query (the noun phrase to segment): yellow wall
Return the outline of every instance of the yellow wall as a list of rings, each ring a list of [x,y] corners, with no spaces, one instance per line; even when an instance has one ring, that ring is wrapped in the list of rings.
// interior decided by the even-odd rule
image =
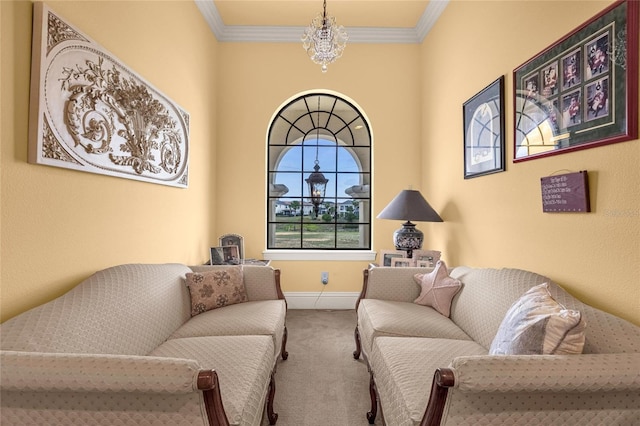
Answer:
[[[330,66],[326,74],[308,59],[300,44],[224,43],[219,46],[223,65],[220,69],[220,99],[218,121],[218,178],[216,216],[216,229],[221,233],[238,233],[244,236],[245,248],[248,257],[260,258],[266,245],[265,211],[266,137],[270,120],[286,100],[301,92],[318,89],[335,91],[353,99],[368,118],[372,127],[374,152],[374,212],[378,212],[402,189],[419,186],[422,167],[419,156],[420,144],[420,94],[419,45],[393,45],[349,44],[342,58]],[[369,262],[337,261],[273,261],[272,265],[282,269],[283,291],[360,291],[362,283],[362,271]],[[390,248],[392,231],[401,226],[400,222],[380,221],[376,226],[373,241],[376,248]],[[320,271],[329,271],[329,285],[323,286],[320,281]]]
[[[219,179],[216,229],[222,232],[237,232],[245,236],[248,256],[259,257],[265,244],[264,210],[265,136],[269,121],[282,102],[299,92],[316,88],[335,90],[353,98],[370,118],[374,137],[374,217],[397,192],[411,185],[422,192],[446,222],[442,224],[419,224],[426,235],[426,248],[440,249],[449,265],[465,264],[482,267],[519,267],[549,275],[587,302],[640,324],[640,300],[639,193],[639,145],[634,141],[516,164],[512,163],[511,77],[511,70],[607,6],[609,2],[589,2],[576,9],[575,2],[554,2],[552,17],[539,2],[472,2],[452,1],[418,50],[418,64],[414,46],[349,44],[344,56],[323,75],[300,51],[299,45],[250,43],[222,43],[220,52],[224,62],[220,72],[219,155],[218,169],[226,176],[241,174],[235,181]],[[462,176],[462,103],[503,73],[507,78],[507,172],[465,181]],[[325,291],[359,291],[361,284],[361,271],[367,262],[322,262],[280,261],[272,263],[283,270],[284,291],[321,291],[320,271],[330,271],[330,282]],[[593,214],[542,214],[539,178],[564,169],[589,170]],[[390,249],[391,233],[401,224],[375,219],[373,243],[375,250]],[[241,212],[231,206],[244,206]],[[536,26],[522,24],[536,21]],[[230,161],[239,155],[243,160]]]
[[[429,165],[424,169],[423,184],[432,196],[430,200],[440,211],[446,223],[433,227],[434,245],[443,249],[453,264],[496,267],[508,266],[532,270],[549,276],[586,302],[640,324],[640,143],[636,140],[514,164],[511,160],[513,156],[513,109],[512,70],[606,7],[610,2],[567,2],[552,2],[545,7],[539,2],[464,2],[452,1],[448,6],[421,47],[423,71],[423,161]],[[501,75],[505,75],[506,100],[507,172],[464,180],[462,166],[462,103]],[[589,172],[592,213],[542,213],[540,178],[562,170]]]
[[[218,44],[194,2],[146,2],[78,1],[48,2],[52,9],[109,51],[160,91],[190,113],[190,182],[188,190],[27,163],[27,149],[32,11],[32,1],[1,1],[1,108],[2,114],[1,141],[1,264],[1,314],[3,320],[65,292],[96,270],[121,263],[150,262],[200,262],[206,257],[214,216],[210,202],[215,196],[215,188],[212,184],[216,115],[216,60]]]
[[[300,92],[324,88],[354,99],[370,120],[374,139],[374,216],[403,188],[420,189],[446,222],[418,225],[426,234],[426,248],[440,249],[449,265],[520,267],[549,275],[585,301],[640,324],[640,224],[640,157],[638,140],[516,164],[512,164],[511,70],[606,6],[610,2],[552,2],[556,14],[549,14],[541,2],[451,2],[422,45],[349,44],[343,57],[324,74],[308,60],[299,43],[217,43],[193,2],[91,2],[51,2],[51,6],[191,114],[191,176],[188,190],[26,164],[27,123],[31,28],[31,2],[1,2],[1,166],[1,291],[3,320],[66,291],[94,270],[124,262],[202,262],[221,233],[238,233],[244,236],[246,255],[259,258],[265,246],[265,144],[269,120],[283,102]],[[469,180],[462,179],[462,103],[500,75],[507,75],[507,172]],[[359,291],[365,262],[272,262],[282,270],[283,291],[321,291],[320,271],[330,271],[330,282],[324,291]],[[593,214],[541,214],[539,178],[564,169],[589,170]],[[377,250],[391,248],[391,234],[401,223],[374,220],[373,247]]]

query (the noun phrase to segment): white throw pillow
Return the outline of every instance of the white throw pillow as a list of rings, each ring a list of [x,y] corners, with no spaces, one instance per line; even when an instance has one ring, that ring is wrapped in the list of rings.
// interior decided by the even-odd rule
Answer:
[[[567,309],[552,298],[548,288],[548,282],[532,288],[513,304],[506,314],[492,343],[490,349],[491,355],[572,354],[581,354],[583,349],[585,340],[584,332],[586,324],[579,311]]]

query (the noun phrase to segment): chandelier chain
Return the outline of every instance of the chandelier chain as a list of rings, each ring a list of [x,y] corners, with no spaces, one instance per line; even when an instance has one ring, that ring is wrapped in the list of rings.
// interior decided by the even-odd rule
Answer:
[[[315,165],[319,166],[318,154],[319,152],[319,141],[320,121],[320,97],[318,97],[317,121],[316,128],[316,146]]]

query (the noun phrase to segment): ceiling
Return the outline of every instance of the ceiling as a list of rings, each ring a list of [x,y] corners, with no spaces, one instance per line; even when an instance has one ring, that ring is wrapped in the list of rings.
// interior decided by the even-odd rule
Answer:
[[[323,8],[323,0],[195,0],[201,12],[219,41],[268,41],[299,42],[304,29]],[[338,23],[346,28],[350,43],[420,43],[450,0],[327,0],[327,14],[335,17]]]
[[[323,0],[213,0],[215,5],[225,25],[280,26],[297,26],[306,25],[317,13],[322,12]],[[339,24],[352,27],[393,27],[410,28],[415,27],[426,7],[428,0],[383,0],[379,1],[353,0],[349,1],[329,0],[327,6],[327,13],[337,18]]]

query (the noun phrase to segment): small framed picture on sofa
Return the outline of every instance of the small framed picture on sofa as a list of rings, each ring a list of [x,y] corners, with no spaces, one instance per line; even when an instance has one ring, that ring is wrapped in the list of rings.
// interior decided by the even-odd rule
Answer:
[[[219,237],[219,246],[237,246],[239,253],[239,259],[244,259],[244,251],[243,236],[236,234],[225,234]]]

